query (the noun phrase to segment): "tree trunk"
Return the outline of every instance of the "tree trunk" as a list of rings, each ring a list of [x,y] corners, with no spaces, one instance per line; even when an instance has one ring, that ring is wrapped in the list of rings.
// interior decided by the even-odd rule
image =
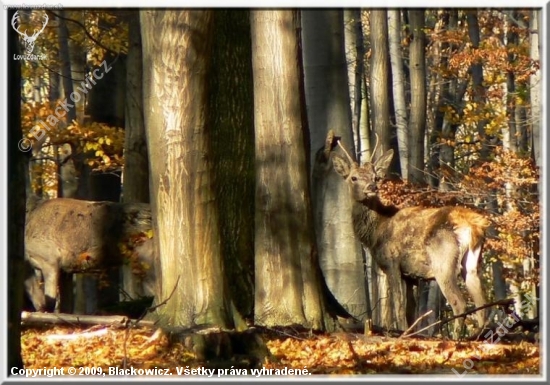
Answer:
[[[149,192],[149,169],[146,138],[144,122],[142,76],[142,51],[141,34],[139,20],[139,12],[131,9],[128,13],[129,33],[129,43],[126,66],[125,130],[124,167],[123,176],[122,199],[124,203],[149,203],[150,199]],[[144,295],[143,283],[132,273],[130,265],[126,264],[122,266],[123,286],[124,291],[133,299]]]
[[[352,128],[354,141],[349,145],[356,149],[357,159],[361,164],[361,151],[360,128],[362,116],[363,90],[364,68],[364,60],[365,50],[363,38],[361,15],[361,8],[344,9],[344,22],[345,54],[347,67],[350,101],[352,116]]]
[[[353,145],[353,136],[351,130],[350,104],[347,83],[343,28],[343,12],[336,10],[302,10],[302,29],[306,99],[311,140],[310,158],[313,166],[312,185],[312,198],[316,238],[320,264],[330,290],[351,314],[359,316],[366,312],[365,283],[363,272],[363,261],[360,243],[355,238],[351,214],[352,202],[347,186],[334,169],[331,160],[326,158],[323,151],[317,152],[320,148],[324,149],[325,140],[329,130],[335,128],[345,144]]]
[[[405,76],[403,68],[403,55],[401,47],[401,11],[397,9],[388,10],[389,49],[392,74],[392,78],[393,94],[396,120],[399,158],[401,170],[401,175],[404,180],[408,180],[409,158],[408,116],[405,95]],[[411,62],[412,60],[412,52],[411,54]]]
[[[22,142],[21,119],[21,62],[17,60],[8,60],[8,67],[8,132],[8,203],[8,232],[7,236],[8,248],[8,263],[7,282],[8,292],[7,357],[8,363],[6,377],[11,376],[11,368],[23,368],[23,363],[21,353],[21,311],[23,307],[24,271],[24,239],[26,194],[25,189],[25,177],[28,167],[25,155],[18,147]],[[19,41],[18,36],[13,28],[8,28],[8,54],[10,58],[19,54]],[[8,10],[7,17],[10,21],[16,11]]]
[[[390,98],[388,88],[390,75],[389,70],[387,10],[371,10],[370,27],[371,54],[370,67],[370,96],[372,111],[372,122],[373,132],[378,135],[378,147],[374,158],[390,148],[390,140],[391,136],[390,129],[389,108]],[[374,285],[379,285],[373,292],[373,307],[380,321],[382,326],[388,328],[393,326],[393,314],[397,311],[403,311],[401,319],[405,319],[405,309],[393,309],[390,290],[387,284],[387,279],[377,265],[373,270],[372,280]],[[398,158],[394,157],[392,164],[399,163]],[[395,171],[395,166],[390,168]],[[374,151],[374,145],[371,150]]]
[[[236,307],[243,316],[252,319],[254,302],[254,177],[254,139],[253,94],[250,26],[250,10],[219,10],[215,13],[213,53],[211,70],[209,74],[209,109],[216,112],[210,115],[208,125],[212,130],[212,145],[216,175],[217,201],[220,220],[222,242],[221,246],[224,257],[226,276],[239,278],[233,280],[229,288]]]
[[[256,185],[255,200],[255,272],[255,323],[268,326],[297,324],[323,331],[328,326],[321,288],[321,277],[313,232],[309,194],[306,142],[305,133],[307,129],[301,71],[302,67],[299,34],[300,21],[297,10],[271,11],[251,11],[251,20],[254,88]]]
[[[386,152],[390,147],[390,130],[389,95],[388,91],[389,77],[388,31],[387,18],[387,11],[378,9],[376,10],[371,10],[371,52],[370,84],[372,111],[372,124],[374,132],[379,136],[379,146],[377,151]]]
[[[163,323],[175,326],[187,326],[209,324],[224,328],[233,327],[221,253],[218,209],[216,205],[210,131],[207,129],[208,99],[207,87],[213,34],[213,11],[167,11],[145,10],[140,12],[143,47],[144,93],[145,122],[151,169],[151,201],[158,262],[155,270],[159,272],[161,286],[156,296],[156,302],[168,301],[156,311]]]
[[[106,61],[110,69],[104,73],[102,78],[87,93],[88,100],[86,111],[89,122],[104,123],[113,127],[124,127],[124,106],[126,78],[126,57],[122,54],[115,60],[112,54],[106,54]],[[121,184],[120,172],[107,172],[95,173],[85,160],[94,155],[80,149],[80,153],[73,157],[79,176],[76,198],[87,200],[120,202]],[[98,276],[86,275],[82,278],[77,273],[76,308],[77,313],[94,314],[100,309],[111,306],[118,302],[120,274],[116,269],[112,269],[107,276],[108,285],[100,285]],[[84,93],[80,93],[83,98]]]
[[[424,147],[426,116],[426,81],[425,58],[425,36],[423,30],[425,28],[424,13],[424,9],[409,10],[409,16],[412,35],[412,41],[410,47],[410,60],[411,102],[410,123],[409,132],[410,158],[408,175],[409,179],[412,183],[421,184],[425,183],[424,170]]]
[[[472,77],[472,92],[473,96],[472,101],[478,104],[478,106],[486,104],[486,89],[483,83],[483,64],[480,58],[470,66]],[[480,29],[477,14],[479,10],[466,10],[467,18],[469,36],[473,50],[479,49],[480,41]],[[480,157],[482,161],[487,160],[490,154],[489,139],[485,130],[486,121],[481,118],[477,125],[478,129],[478,134],[481,139],[481,144]]]
[[[149,192],[149,169],[144,120],[143,102],[142,63],[142,47],[139,14],[137,10],[131,10],[128,15],[129,31],[129,44],[126,65],[126,74],[125,121],[125,138],[124,161],[123,200],[126,204],[137,202],[148,203],[150,199]]]

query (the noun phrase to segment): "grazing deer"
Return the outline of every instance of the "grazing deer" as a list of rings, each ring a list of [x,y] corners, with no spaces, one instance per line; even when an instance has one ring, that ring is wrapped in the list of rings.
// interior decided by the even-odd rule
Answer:
[[[460,273],[465,281],[466,287],[478,308],[486,303],[478,268],[480,260],[485,230],[489,221],[483,216],[470,209],[459,207],[449,207],[435,208],[413,207],[400,209],[392,205],[386,206],[380,200],[377,194],[377,182],[384,177],[393,156],[393,150],[388,150],[376,161],[367,162],[361,167],[353,161],[338,139],[337,143],[346,155],[347,160],[334,153],[333,160],[334,168],[348,183],[354,202],[352,213],[355,232],[364,246],[368,248],[375,261],[387,276],[389,285],[394,292],[394,306],[398,309],[405,309],[405,296],[401,276],[428,280],[435,279],[456,316],[466,311],[466,302],[460,291],[457,278]],[[486,318],[485,309],[477,312],[478,328],[484,327]],[[398,327],[405,331],[407,322],[401,310],[398,317]],[[457,337],[463,323],[463,319],[456,319],[455,324],[455,332]],[[333,139],[327,139],[328,144]]]

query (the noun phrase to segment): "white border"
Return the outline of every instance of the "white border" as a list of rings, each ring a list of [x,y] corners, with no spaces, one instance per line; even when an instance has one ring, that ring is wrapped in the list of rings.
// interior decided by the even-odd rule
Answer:
[[[39,8],[45,5],[61,5],[65,8],[87,7],[92,8],[143,7],[152,8],[161,7],[184,8],[199,7],[203,8],[212,7],[278,8],[333,7],[343,8],[354,7],[372,8],[413,7],[441,8],[446,7],[480,7],[480,1],[451,1],[445,0],[434,3],[430,1],[417,1],[413,3],[404,1],[362,1],[342,0],[337,3],[308,0],[288,0],[255,4],[249,1],[180,1],[149,1],[95,0],[92,4],[81,1],[52,0],[38,1],[34,0],[24,1],[9,0],[1,2],[0,18],[7,23],[0,23],[0,84],[2,84],[2,101],[0,105],[0,117],[2,124],[0,146],[0,154],[4,171],[1,175],[0,195],[4,210],[0,210],[0,222],[1,226],[0,239],[1,254],[0,259],[0,303],[2,307],[2,316],[0,316],[0,382],[7,381],[7,345],[6,341],[7,323],[7,208],[9,204],[7,200],[7,92],[7,30],[10,26],[7,17],[6,5],[17,7],[35,5]],[[548,33],[548,4],[535,0],[512,1],[512,0],[483,3],[483,8],[497,7],[502,8],[542,8],[542,25],[543,33],[541,37],[542,50],[541,54],[543,87],[542,108],[543,114],[541,139],[543,191],[543,206],[541,215],[542,253],[540,257],[541,271],[545,272],[541,286],[541,296],[547,295],[548,281],[548,269],[546,264],[548,255],[547,236],[548,222],[547,217],[548,199],[548,173],[546,165],[548,165],[547,148],[548,135],[547,131],[549,115],[546,108],[548,104],[547,94],[548,90],[548,47],[547,43]],[[385,382],[395,380],[402,382],[419,381],[428,382],[440,381],[459,382],[476,380],[482,382],[496,381],[501,382],[520,381],[518,382],[545,381],[548,375],[547,352],[547,299],[543,297],[544,301],[540,301],[541,311],[541,349],[542,377],[510,376],[467,376],[460,378],[454,375],[444,376],[425,375],[421,376],[390,376],[368,375],[356,377],[336,376],[314,376],[307,378],[292,378],[297,381],[343,381],[350,382],[370,380]],[[157,381],[183,381],[179,376],[165,379],[159,377],[145,378],[121,377],[108,377],[107,381],[114,382],[130,380],[132,382]],[[290,378],[233,378],[227,378],[223,381],[237,382],[259,381],[288,381]],[[40,379],[40,382],[66,381],[70,378]],[[77,381],[97,381],[97,378],[81,378]],[[28,381],[11,377],[8,382]],[[204,378],[199,382],[210,382]]]

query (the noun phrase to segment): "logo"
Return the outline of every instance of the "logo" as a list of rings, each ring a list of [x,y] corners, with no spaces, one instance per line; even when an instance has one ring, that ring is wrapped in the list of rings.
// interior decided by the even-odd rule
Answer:
[[[47,14],[44,14],[44,20],[42,28],[39,31],[36,27],[32,36],[27,36],[27,29],[23,32],[19,31],[18,27],[16,27],[16,22],[19,22],[19,11],[16,11],[11,20],[11,24],[14,30],[23,37],[23,39],[27,55],[31,55],[34,49],[35,42],[38,37],[43,31],[48,23],[49,18],[48,18]]]

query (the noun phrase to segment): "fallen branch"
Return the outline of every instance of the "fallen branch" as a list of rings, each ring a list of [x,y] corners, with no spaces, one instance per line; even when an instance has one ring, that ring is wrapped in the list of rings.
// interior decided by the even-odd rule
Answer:
[[[124,316],[110,316],[88,315],[77,315],[61,313],[49,313],[27,312],[23,311],[21,317],[21,321],[23,325],[50,324],[68,324],[73,326],[86,325],[102,325],[122,328],[127,326],[130,322],[134,323],[136,322]],[[140,320],[138,325],[150,328],[155,328],[155,322],[151,321]]]
[[[514,303],[514,299],[508,298],[509,299],[504,299],[487,304],[467,311],[459,315],[454,316],[446,319],[440,320],[414,333],[407,335],[409,337],[416,335],[434,326],[441,325],[448,323],[456,319],[460,318],[464,318],[468,315],[472,314],[480,310],[491,307],[496,306],[507,306]],[[484,325],[480,326],[483,327]]]

